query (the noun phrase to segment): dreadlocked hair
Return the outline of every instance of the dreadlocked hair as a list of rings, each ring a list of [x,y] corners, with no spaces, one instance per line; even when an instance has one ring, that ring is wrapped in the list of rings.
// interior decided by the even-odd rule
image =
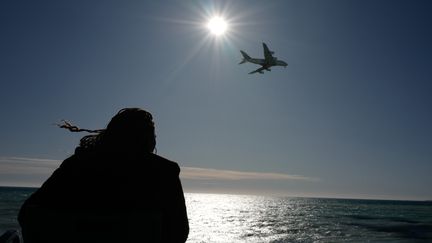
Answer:
[[[96,134],[87,135],[81,138],[79,146],[83,149],[88,150],[95,148],[99,145],[104,132],[107,129],[100,129],[92,130],[83,128],[79,128],[79,127],[74,125],[70,122],[65,120],[61,120],[62,123],[56,124],[59,128],[63,128],[68,130],[71,132],[83,132],[94,133]]]
[[[93,135],[89,135],[85,136],[80,139],[80,143],[79,145],[82,149],[89,150],[97,148],[101,143],[101,138],[103,135],[103,131],[98,134]]]
[[[101,148],[112,149],[144,149],[150,152],[154,151],[156,144],[155,137],[155,129],[152,115],[148,112],[139,108],[124,108],[119,111],[111,120],[105,129],[89,130],[91,129],[83,129],[71,124],[70,122],[63,120],[61,124],[56,124],[61,128],[67,129],[72,132],[85,132],[94,133],[96,134],[87,135],[80,139],[80,148],[86,150],[92,150]]]

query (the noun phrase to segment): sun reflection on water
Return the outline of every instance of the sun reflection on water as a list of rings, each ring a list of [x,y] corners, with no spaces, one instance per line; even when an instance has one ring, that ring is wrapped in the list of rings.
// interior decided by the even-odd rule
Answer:
[[[284,228],[275,227],[284,215],[279,215],[281,207],[276,205],[272,205],[272,201],[265,197],[244,195],[199,194],[186,194],[191,231],[188,242],[259,242],[276,240],[281,237],[275,231],[276,228],[284,230]]]

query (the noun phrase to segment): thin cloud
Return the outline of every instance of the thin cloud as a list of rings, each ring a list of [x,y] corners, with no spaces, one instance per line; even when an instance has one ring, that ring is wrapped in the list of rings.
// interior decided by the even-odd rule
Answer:
[[[279,173],[257,172],[240,171],[230,170],[224,170],[208,168],[188,167],[183,167],[180,175],[182,179],[193,180],[210,180],[227,181],[250,180],[290,180],[313,181],[317,181],[320,179],[299,175],[295,175]],[[61,160],[46,159],[22,157],[0,157],[0,174],[7,174],[22,175],[22,176],[34,174],[46,174],[46,178],[61,164]]]
[[[61,160],[45,159],[34,158],[22,157],[0,157],[0,163],[6,163],[21,164],[21,163],[34,165],[41,166],[55,166],[59,164]]]
[[[205,168],[187,167],[182,167],[181,177],[182,179],[199,180],[232,180],[230,181],[239,180],[296,180],[313,181],[317,181],[317,178],[308,177],[300,175],[294,175],[278,173],[254,172],[239,171],[227,170],[222,170]]]
[[[50,173],[60,165],[60,160],[44,159],[33,158],[19,157],[0,157],[0,174],[20,174],[43,173]]]
[[[35,158],[19,157],[0,157],[0,186],[13,186],[36,187],[40,187],[43,182],[49,177],[56,168],[58,168],[61,162],[60,160],[44,159]]]

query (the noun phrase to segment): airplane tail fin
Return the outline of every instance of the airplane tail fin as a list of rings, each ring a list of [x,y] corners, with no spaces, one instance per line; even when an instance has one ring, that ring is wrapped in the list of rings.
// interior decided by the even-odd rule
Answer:
[[[243,57],[243,60],[238,64],[242,64],[246,62],[250,59],[252,58],[248,55],[248,54],[243,51],[240,51]]]

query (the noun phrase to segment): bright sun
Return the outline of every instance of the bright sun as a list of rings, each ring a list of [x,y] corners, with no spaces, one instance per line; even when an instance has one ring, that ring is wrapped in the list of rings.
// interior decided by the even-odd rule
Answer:
[[[208,22],[207,26],[211,33],[217,36],[222,35],[226,32],[227,28],[227,24],[225,20],[223,18],[219,17],[214,17]]]

